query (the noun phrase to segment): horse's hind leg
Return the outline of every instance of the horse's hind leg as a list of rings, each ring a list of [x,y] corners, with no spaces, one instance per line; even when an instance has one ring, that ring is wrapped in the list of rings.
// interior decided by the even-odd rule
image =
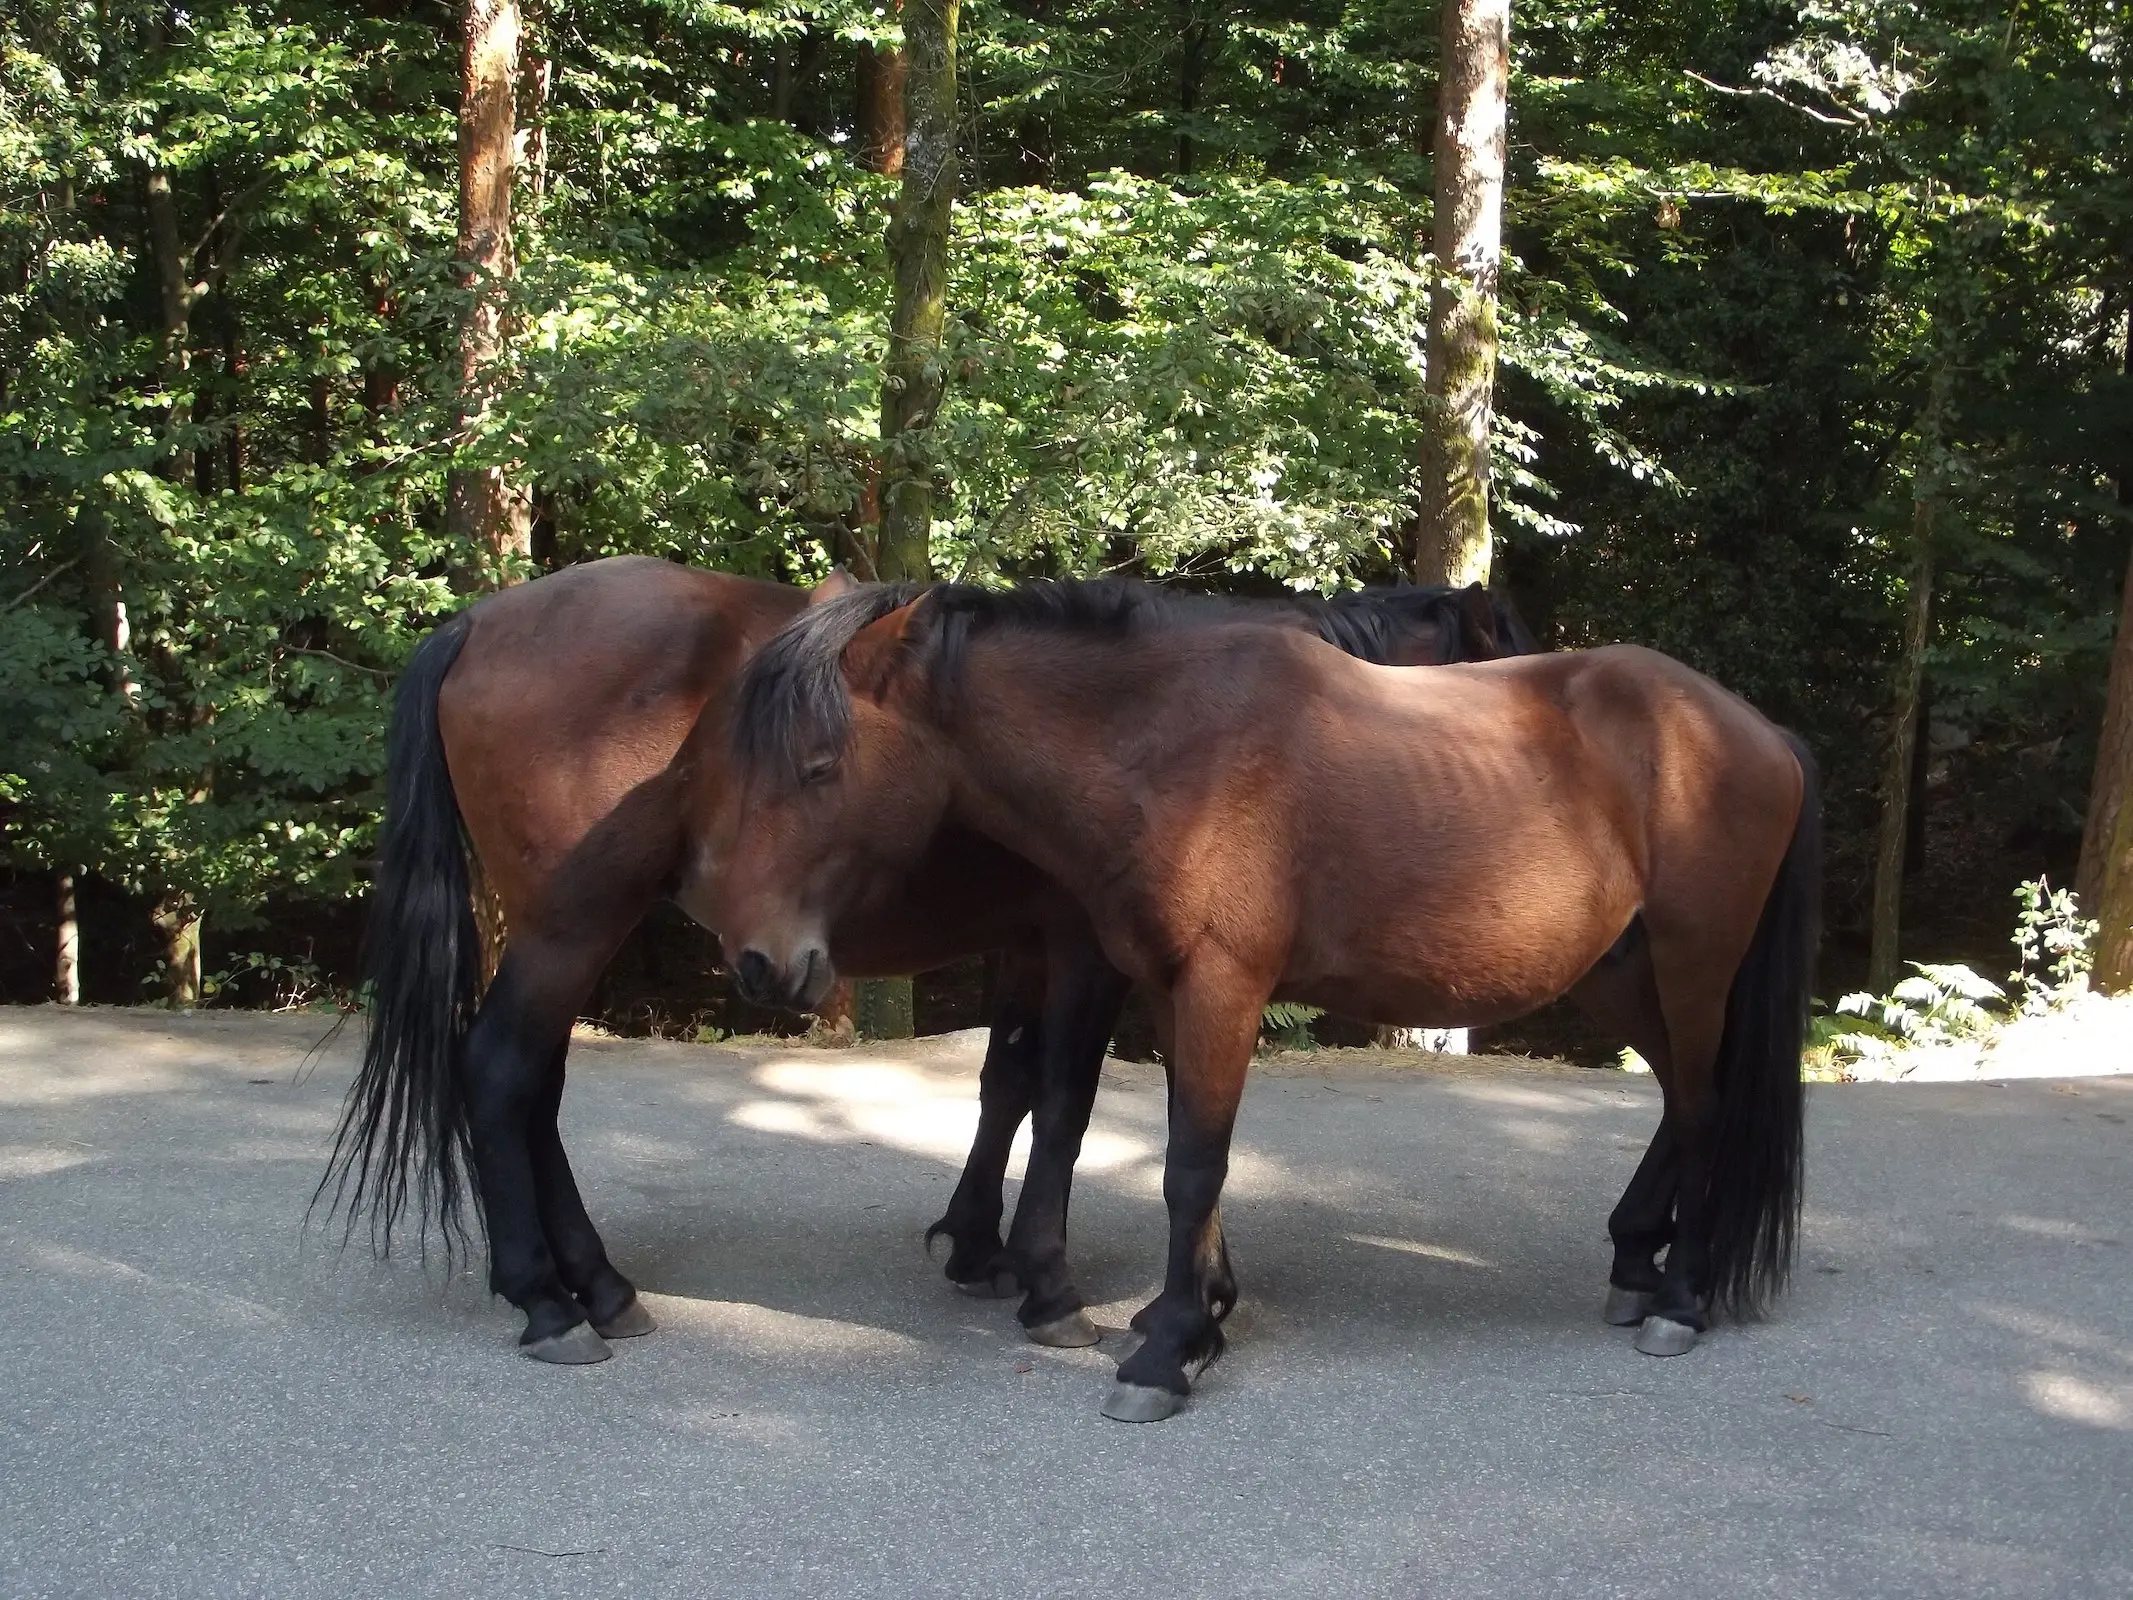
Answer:
[[[528,976],[520,947],[506,954],[465,1043],[459,1066],[461,1091],[489,1240],[490,1287],[524,1312],[527,1322],[519,1344],[530,1356],[566,1365],[603,1360],[610,1353],[563,1277],[545,1225],[541,1181],[534,1158],[534,1134],[552,1102],[549,1071],[566,1043],[575,1004],[560,1005]]]
[[[1636,1348],[1656,1357],[1686,1353],[1708,1326],[1710,1287],[1709,1202],[1718,1110],[1715,1071],[1726,1019],[1729,968],[1717,969],[1712,939],[1654,940],[1652,963],[1666,1021],[1666,1068],[1660,1077],[1665,1099],[1664,1126],[1671,1133],[1675,1190],[1674,1232],[1660,1280],[1637,1336]]]
[[[945,1236],[951,1244],[944,1274],[967,1294],[1004,1298],[1022,1287],[1000,1241],[1005,1174],[1015,1134],[1031,1109],[1037,1089],[1043,1040],[1044,967],[1035,950],[1010,951],[1004,960],[980,1082],[980,1116],[969,1157],[943,1216],[927,1229],[926,1243]]]
[[[1615,1250],[1603,1316],[1611,1325],[1641,1324],[1663,1279],[1656,1257],[1672,1240],[1679,1165],[1671,1122],[1663,1111],[1660,1124],[1608,1222]],[[1595,967],[1570,991],[1570,997],[1606,1031],[1623,1040],[1649,1063],[1664,1092],[1672,1078],[1672,1048],[1651,964],[1649,943],[1641,919],[1636,919]]]
[[[642,1336],[657,1326],[630,1281],[613,1266],[580,1195],[559,1131],[558,1117],[565,1081],[566,1040],[555,1049],[540,1102],[533,1114],[529,1143],[540,1221],[562,1282],[584,1309],[596,1332],[608,1339]]]

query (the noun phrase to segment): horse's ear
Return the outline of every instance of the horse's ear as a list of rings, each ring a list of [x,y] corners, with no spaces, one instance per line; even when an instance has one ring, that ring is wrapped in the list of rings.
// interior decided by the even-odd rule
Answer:
[[[856,591],[861,586],[843,567],[837,567],[809,592],[808,605],[814,606]]]
[[[915,600],[892,611],[858,632],[843,652],[843,672],[853,692],[877,702],[883,700],[912,651],[920,624],[914,620],[921,602]]]
[[[1490,660],[1501,654],[1501,645],[1497,637],[1496,614],[1490,595],[1481,583],[1472,583],[1458,593],[1462,654],[1469,659]]]

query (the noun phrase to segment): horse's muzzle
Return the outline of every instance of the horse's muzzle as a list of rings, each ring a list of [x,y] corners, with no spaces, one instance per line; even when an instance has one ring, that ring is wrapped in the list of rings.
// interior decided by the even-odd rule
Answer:
[[[752,947],[742,950],[733,967],[735,984],[742,997],[753,1004],[805,1012],[813,1010],[836,980],[827,952],[820,945],[803,945],[790,963],[781,967],[763,952]]]

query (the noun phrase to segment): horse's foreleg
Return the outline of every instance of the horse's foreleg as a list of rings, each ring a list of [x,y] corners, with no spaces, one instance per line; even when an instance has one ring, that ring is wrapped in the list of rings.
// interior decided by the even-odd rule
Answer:
[[[1151,1421],[1170,1415],[1189,1391],[1192,1378],[1220,1354],[1224,1344],[1218,1312],[1236,1294],[1217,1215],[1234,1123],[1268,985],[1254,985],[1238,973],[1194,973],[1172,993],[1170,1040],[1174,1053],[1164,1191],[1170,1222],[1165,1282],[1161,1294],[1134,1319],[1146,1340],[1122,1365],[1103,1413],[1120,1420]]]
[[[1034,1108],[1031,1154],[1006,1253],[1027,1293],[1017,1315],[1033,1341],[1062,1348],[1095,1344],[1099,1336],[1067,1267],[1066,1228],[1073,1172],[1091,1115],[1104,1055],[1128,990],[1127,982],[1090,942],[1059,952],[1049,964],[1044,1018],[1041,1084]]]
[[[595,1330],[607,1339],[634,1337],[653,1332],[656,1325],[628,1279],[613,1266],[583,1202],[560,1136],[558,1117],[565,1080],[566,1039],[554,1052],[529,1129],[529,1148],[541,1225],[563,1284],[584,1309]]]
[[[926,1231],[926,1243],[945,1236],[951,1245],[944,1275],[968,1294],[1004,1298],[1022,1287],[1000,1241],[1005,1174],[1015,1134],[1031,1109],[1038,1085],[1043,1035],[1044,968],[1037,950],[1016,950],[1005,957],[980,1082],[980,1116],[969,1157],[943,1216]]]

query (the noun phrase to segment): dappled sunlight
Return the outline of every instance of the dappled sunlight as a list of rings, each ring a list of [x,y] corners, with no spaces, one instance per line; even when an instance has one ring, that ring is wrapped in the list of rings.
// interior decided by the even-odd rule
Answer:
[[[756,1360],[821,1369],[826,1365],[874,1365],[911,1360],[927,1348],[917,1338],[873,1325],[779,1310],[758,1304],[647,1291],[642,1295],[663,1329],[704,1340]]]
[[[1502,1107],[1557,1116],[1589,1116],[1596,1112],[1616,1109],[1623,1102],[1603,1103],[1584,1095],[1575,1095],[1519,1083],[1482,1079],[1442,1079],[1443,1091],[1454,1097],[1483,1105]]]
[[[1349,1242],[1459,1266],[1487,1270],[1498,1270],[1497,1264],[1485,1258],[1453,1247],[1403,1238],[1347,1233],[1341,1236]]]
[[[311,1067],[338,1062],[361,1041],[360,1028],[343,1029],[330,1050],[321,1050],[333,1025],[330,1016],[234,1013],[175,1013],[155,1009],[90,1008],[79,1011],[50,1006],[10,1008],[0,1035],[0,1107],[58,1108],[129,1095],[165,1095],[238,1080],[269,1078],[278,1084],[295,1082]]]
[[[0,1253],[33,1270],[69,1278],[123,1286],[149,1295],[160,1305],[187,1312],[209,1311],[225,1322],[257,1328],[284,1322],[283,1314],[262,1303],[196,1284],[163,1278],[121,1260],[48,1242],[0,1237]]]
[[[596,1131],[584,1141],[588,1148],[597,1148],[606,1159],[650,1164],[685,1165],[701,1162],[703,1154],[700,1146],[685,1141],[655,1137],[639,1133],[608,1129]],[[566,1127],[565,1136],[570,1139],[571,1133]]]
[[[2021,1386],[2031,1407],[2059,1420],[2114,1430],[2133,1430],[2133,1384],[2102,1384],[2061,1371],[2039,1370],[2026,1375]]]
[[[39,1177],[104,1159],[101,1154],[84,1148],[47,1145],[0,1144],[0,1181]]]
[[[56,1067],[46,1058],[18,1058],[0,1067],[0,1104],[23,1109],[59,1107],[114,1096],[175,1093],[193,1086],[196,1081],[192,1074],[180,1068],[143,1061],[120,1063],[100,1059],[94,1067]]]
[[[2020,1374],[2015,1386],[2025,1404],[2033,1410],[2055,1420],[2117,1431],[2133,1431],[2133,1346],[2064,1319],[2022,1308],[1976,1303],[1969,1308],[1983,1322],[2016,1337],[2023,1347],[2044,1359]],[[2057,1349],[2037,1351],[2038,1345]]]
[[[1968,1308],[1983,1321],[2030,1342],[2056,1345],[2066,1351],[2101,1357],[2125,1367],[2133,1376],[2133,1344],[2124,1343],[2065,1320],[2026,1309],[1987,1304],[1973,1304]]]
[[[965,1075],[948,1076],[889,1059],[840,1057],[824,1061],[787,1057],[766,1062],[751,1073],[751,1083],[781,1098],[747,1100],[728,1113],[729,1122],[756,1131],[826,1142],[879,1144],[957,1165],[967,1154],[979,1119],[974,1083]],[[1078,1171],[1117,1172],[1156,1160],[1158,1151],[1148,1141],[1093,1126],[1084,1140]],[[1014,1144],[1011,1172],[1018,1173],[1026,1162],[1030,1134],[1025,1124]]]
[[[1999,1226],[2038,1237],[2079,1244],[2106,1245],[2119,1243],[2117,1235],[2063,1219],[2039,1218],[2011,1213],[1997,1219]]]

